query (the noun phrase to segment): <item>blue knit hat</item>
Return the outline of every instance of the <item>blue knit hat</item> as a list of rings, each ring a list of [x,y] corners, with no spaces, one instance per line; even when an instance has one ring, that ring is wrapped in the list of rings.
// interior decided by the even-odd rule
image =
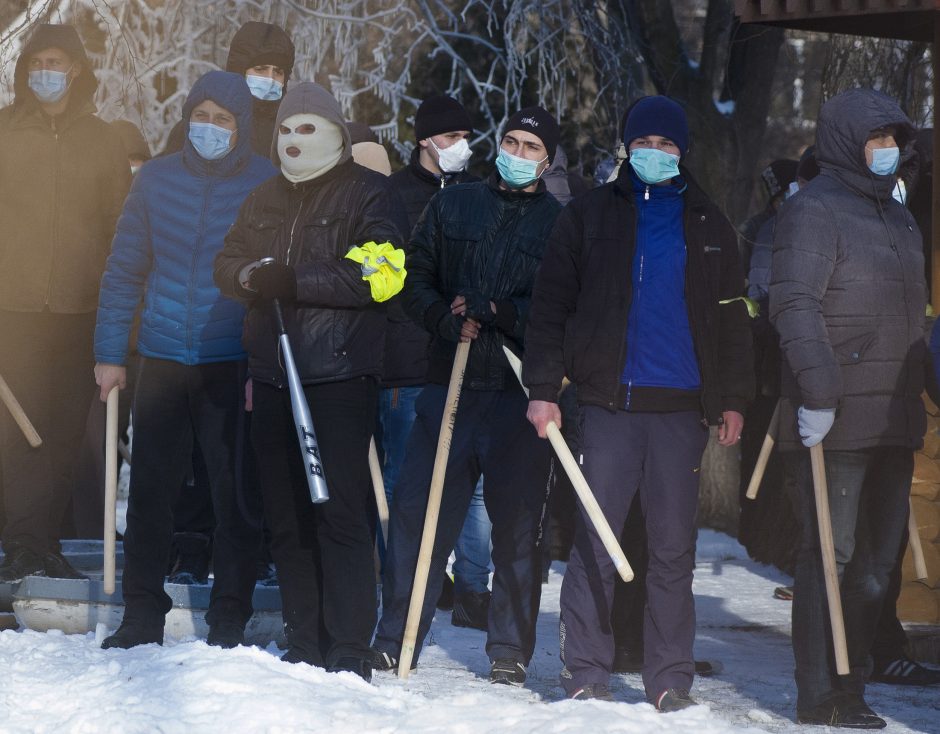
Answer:
[[[670,139],[677,145],[683,155],[689,150],[689,134],[687,118],[684,110],[678,103],[666,96],[647,96],[638,100],[629,111],[623,134],[623,141],[627,148],[632,140],[649,135],[656,135]]]

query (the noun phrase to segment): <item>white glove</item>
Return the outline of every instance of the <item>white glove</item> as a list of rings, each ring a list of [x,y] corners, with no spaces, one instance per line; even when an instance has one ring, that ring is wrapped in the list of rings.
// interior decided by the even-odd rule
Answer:
[[[829,432],[833,424],[835,416],[835,409],[810,409],[800,406],[798,410],[798,420],[799,432],[804,446],[811,447],[821,442]]]

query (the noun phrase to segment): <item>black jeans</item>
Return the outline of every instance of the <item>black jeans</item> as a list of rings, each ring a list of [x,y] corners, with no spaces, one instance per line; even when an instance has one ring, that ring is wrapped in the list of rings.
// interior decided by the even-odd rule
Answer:
[[[790,457],[796,464],[797,505],[802,528],[794,585],[792,640],[796,665],[795,676],[798,691],[797,710],[806,710],[818,705],[833,691],[844,690],[861,694],[870,664],[870,653],[877,624],[908,516],[908,501],[913,470],[913,452],[903,447],[883,447],[856,451],[825,451],[825,457],[833,540],[840,584],[850,671],[849,676],[836,676],[831,631],[820,549],[809,453],[801,450]]]
[[[253,612],[251,604],[256,572],[255,566],[260,540],[260,518],[251,516],[237,494],[236,471],[243,420],[244,363],[224,362],[189,366],[166,360],[141,358],[133,415],[133,456],[124,550],[123,593],[126,605],[125,620],[160,623],[172,604],[163,587],[174,527],[172,508],[183,479],[190,470],[194,435],[198,440],[206,464],[216,520],[214,535],[214,579],[206,621],[211,625],[223,619],[245,624]]]
[[[316,506],[311,502],[291,408],[289,392],[254,380],[251,436],[259,468],[266,524],[271,535],[270,549],[278,573],[289,649],[311,664],[331,666],[342,657],[367,658],[376,619],[375,574],[373,559],[374,499],[368,464],[368,451],[376,420],[378,388],[375,378],[363,377],[339,382],[306,386],[304,390],[316,433],[330,500]]]
[[[540,439],[525,417],[527,402],[523,392],[514,386],[502,391],[464,390],[460,398],[447,464],[436,536],[415,649],[416,660],[432,621],[439,588],[434,581],[443,577],[449,555],[458,538],[480,475],[484,474],[484,502],[492,524],[492,559],[495,570],[489,614],[486,650],[491,660],[509,658],[528,664],[534,649],[536,622],[541,591],[539,532],[546,502],[551,462],[548,442]],[[439,433],[445,405],[447,386],[427,384],[416,402],[417,414],[392,502],[383,589],[383,615],[376,633],[375,647],[394,656],[399,656],[414,580]]]
[[[75,467],[80,451],[82,437],[94,386],[92,346],[96,314],[17,313],[0,310],[0,372],[43,440],[38,448],[30,447],[7,409],[0,404],[0,477],[6,520],[1,536],[7,553],[17,544],[40,554],[58,549],[61,523],[72,491]]]

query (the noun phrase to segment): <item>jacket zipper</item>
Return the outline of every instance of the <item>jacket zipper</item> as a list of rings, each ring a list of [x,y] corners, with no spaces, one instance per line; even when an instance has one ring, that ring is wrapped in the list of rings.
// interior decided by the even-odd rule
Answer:
[[[627,330],[624,336],[624,341],[626,344],[626,336],[629,332],[630,320],[630,311],[634,302],[638,304],[641,297],[643,282],[645,259],[645,252],[641,245],[637,236],[635,236],[636,247],[640,247],[640,258],[638,278],[636,291],[631,290],[631,300],[627,314]],[[625,409],[629,410],[631,406],[633,375],[633,370],[628,368],[628,377]],[[638,235],[640,221],[642,214],[642,210],[638,208],[636,230]],[[644,201],[648,201],[650,189],[647,184],[644,194]],[[629,353],[626,358],[629,366],[630,358]]]
[[[55,116],[51,121],[52,129],[54,137],[54,159],[55,163],[54,168],[53,188],[52,223],[53,232],[52,241],[52,246],[50,255],[51,259],[45,301],[45,306],[49,308],[51,298],[55,267],[55,256],[58,245],[58,224],[57,220],[58,214],[58,200],[60,161],[59,134],[56,123]]]
[[[289,241],[286,256],[285,264],[290,265],[290,259],[292,247],[293,247],[295,230],[300,217],[302,213],[305,200],[305,196],[301,195],[300,201],[297,212],[292,223],[289,236]],[[296,192],[296,185],[293,190]]]
[[[615,374],[614,381],[615,388],[613,392],[614,397],[618,393],[622,372],[626,365],[625,365],[627,346],[626,338],[629,325],[629,316],[633,301],[633,294],[631,285],[630,294],[624,316],[625,325],[624,323],[620,331],[623,336],[621,343],[619,357],[614,369],[619,371]],[[627,275],[630,278],[632,271],[632,258],[635,253],[635,248],[637,243],[639,228],[639,210],[630,197],[633,194],[626,196],[628,206],[633,206],[635,214],[633,240],[634,246],[634,250],[630,257]],[[609,406],[616,409],[619,408],[611,399]],[[631,387],[628,383],[628,394]]]

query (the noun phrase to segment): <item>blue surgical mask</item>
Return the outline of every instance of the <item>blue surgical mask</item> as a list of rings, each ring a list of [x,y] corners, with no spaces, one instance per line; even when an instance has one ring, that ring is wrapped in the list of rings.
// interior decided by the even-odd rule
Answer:
[[[647,184],[658,184],[680,175],[678,164],[680,159],[677,155],[670,154],[655,148],[637,148],[629,151],[629,162],[638,177]]]
[[[189,139],[198,154],[206,160],[217,160],[222,158],[229,152],[231,145],[231,138],[234,131],[209,123],[189,122]]]
[[[530,160],[512,155],[500,148],[496,160],[497,171],[504,183],[511,188],[524,188],[538,179],[537,170],[538,166],[548,158],[537,161]]]
[[[247,84],[253,96],[259,100],[268,101],[275,101],[281,99],[283,88],[283,84],[275,79],[269,77],[247,74],[246,79]]]
[[[900,152],[898,147],[890,147],[886,148],[874,148],[871,150],[872,154],[872,162],[868,168],[876,175],[889,175],[894,174],[898,167],[900,156]]]
[[[40,102],[50,104],[60,101],[65,95],[68,90],[68,72],[63,72],[43,69],[29,72],[28,85]]]

